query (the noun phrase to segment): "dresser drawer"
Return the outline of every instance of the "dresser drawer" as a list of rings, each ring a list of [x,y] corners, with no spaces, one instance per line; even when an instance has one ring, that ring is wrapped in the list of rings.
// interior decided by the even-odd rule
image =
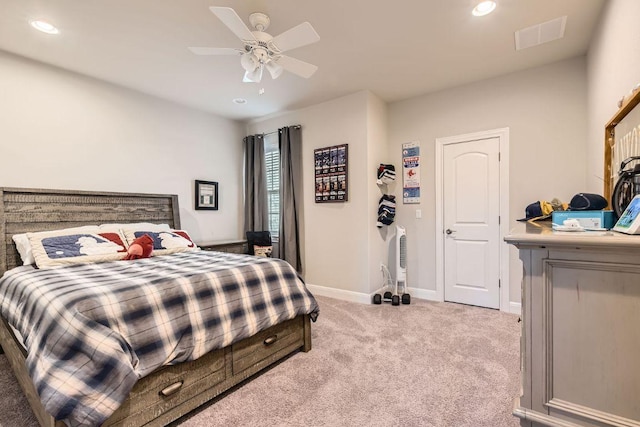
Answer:
[[[121,406],[106,422],[104,426],[121,425],[122,418],[135,414],[137,419],[146,422],[150,421],[172,408],[195,397],[204,391],[223,382],[227,379],[227,373],[225,361],[225,349],[220,349],[204,356],[194,361],[182,363],[178,365],[164,367],[154,373],[154,375],[143,378],[136,383],[129,396]]]
[[[236,344],[232,345],[232,349],[233,371],[234,375],[250,367],[283,349],[293,346],[303,347],[304,343],[303,330],[302,326],[303,318],[304,317],[300,316],[296,318],[274,326]]]

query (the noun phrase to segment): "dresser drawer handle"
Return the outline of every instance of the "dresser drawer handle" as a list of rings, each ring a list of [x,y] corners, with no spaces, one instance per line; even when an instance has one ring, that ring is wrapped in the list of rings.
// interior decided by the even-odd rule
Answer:
[[[269,346],[273,344],[277,341],[277,335],[274,335],[267,338],[263,341],[263,343],[265,346]]]
[[[175,393],[181,388],[183,384],[183,380],[181,380],[167,387],[160,391],[160,394],[166,397],[171,395]]]

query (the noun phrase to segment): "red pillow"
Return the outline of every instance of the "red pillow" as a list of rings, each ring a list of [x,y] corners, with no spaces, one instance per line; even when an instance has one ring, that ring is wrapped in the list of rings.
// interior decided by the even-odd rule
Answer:
[[[134,240],[127,250],[128,254],[125,256],[124,260],[132,260],[144,258],[149,258],[153,250],[154,243],[153,239],[148,234],[144,234]]]

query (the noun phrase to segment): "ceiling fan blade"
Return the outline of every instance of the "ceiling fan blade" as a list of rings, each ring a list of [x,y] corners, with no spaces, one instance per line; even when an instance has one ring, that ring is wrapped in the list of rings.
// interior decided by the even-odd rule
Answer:
[[[273,45],[281,52],[283,52],[320,41],[320,37],[309,22],[304,22],[288,30],[273,38],[272,41]]]
[[[241,49],[227,48],[222,48],[200,47],[188,47],[189,50],[195,54],[200,55],[236,55],[244,53]]]
[[[298,75],[305,78],[310,78],[316,71],[318,67],[314,65],[291,57],[283,55],[276,62],[286,70],[290,72]]]
[[[255,40],[254,35],[233,9],[228,7],[216,7],[214,6],[209,8],[234,34],[242,40]]]

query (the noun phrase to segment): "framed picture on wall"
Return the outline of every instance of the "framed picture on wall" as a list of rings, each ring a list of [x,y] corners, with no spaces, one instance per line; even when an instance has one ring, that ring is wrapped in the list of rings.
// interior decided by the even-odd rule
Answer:
[[[218,182],[195,180],[195,210],[218,210]]]
[[[315,149],[314,154],[315,182],[314,180],[315,192],[315,203],[338,202],[343,202],[348,201],[348,144],[343,144],[334,146]]]

